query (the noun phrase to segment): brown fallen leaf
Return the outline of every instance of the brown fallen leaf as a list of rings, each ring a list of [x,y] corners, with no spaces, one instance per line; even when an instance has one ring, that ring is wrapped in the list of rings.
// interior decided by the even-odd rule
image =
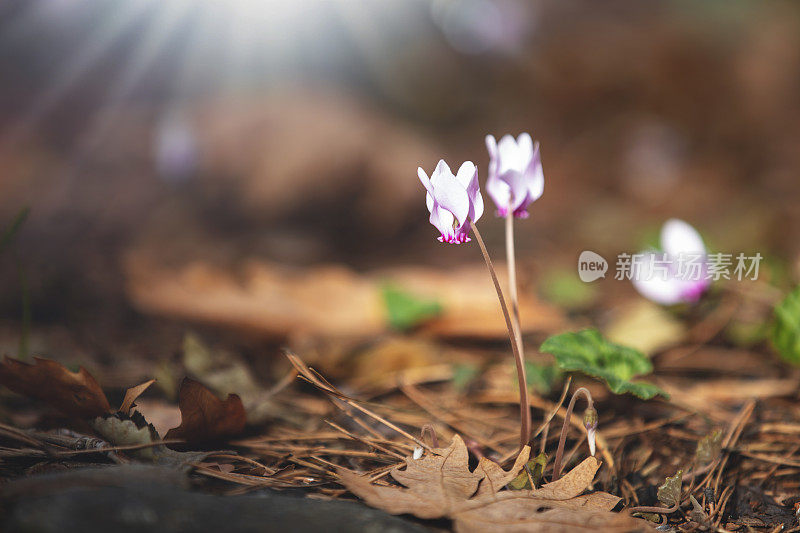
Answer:
[[[142,394],[157,380],[152,379],[134,387],[127,389],[122,403],[119,412],[129,415],[136,399]]]
[[[588,508],[600,510],[610,511],[616,507],[622,499],[622,498],[606,492],[598,491],[589,494],[578,496],[563,503],[578,508]]]
[[[436,518],[450,515],[464,506],[478,490],[482,496],[492,496],[503,487],[502,481],[506,477],[513,479],[523,467],[529,455],[529,447],[524,448],[511,470],[505,473],[499,465],[485,458],[481,460],[481,466],[472,473],[468,467],[468,450],[460,436],[456,435],[447,449],[437,449],[419,459],[407,458],[405,469],[394,468],[390,476],[407,488],[377,485],[370,482],[368,477],[364,477],[345,470],[338,471],[343,483],[348,489],[371,505],[395,514],[410,513],[421,518]],[[485,477],[487,482],[486,487],[478,488]]]
[[[136,404],[136,410],[140,412],[148,422],[154,426],[159,435],[164,435],[172,428],[179,426],[181,422],[181,413],[178,406],[160,399],[140,399]]]
[[[161,439],[158,432],[154,426],[148,422],[142,414],[135,410],[129,416],[121,412],[100,416],[90,421],[91,427],[104,439],[115,446],[136,446],[136,449],[130,449],[120,453],[134,457],[139,460],[157,464],[181,467],[204,460],[209,452],[181,452],[172,450],[160,443]]]
[[[342,337],[369,337],[385,332],[388,327],[383,291],[387,282],[442,305],[443,313],[421,327],[425,332],[441,337],[476,338],[502,338],[508,333],[491,281],[483,265],[479,263],[447,271],[425,268],[401,268],[362,274],[341,265],[321,266],[303,269],[282,267],[272,263],[254,260],[246,262],[237,273],[199,261],[176,269],[163,266],[154,254],[143,251],[134,251],[126,255],[127,291],[134,304],[144,312],[252,332],[271,337],[283,337],[299,335]],[[551,333],[564,329],[568,322],[561,311],[536,300],[532,294],[520,294],[519,307],[523,330]],[[502,283],[502,268],[497,266]]]
[[[444,312],[420,326],[424,332],[438,337],[459,338],[497,339],[505,337],[507,330],[491,280],[483,263],[477,263],[447,270],[439,270],[422,267],[407,267],[388,270],[384,276],[403,289],[414,294],[423,295],[441,304]],[[568,327],[568,322],[561,309],[538,300],[531,292],[523,291],[519,294],[518,308],[523,332],[541,332],[551,334]],[[507,286],[506,265],[502,261],[495,264],[501,285]]]
[[[605,510],[581,509],[560,502],[556,503],[538,498],[517,498],[509,500],[498,501],[467,511],[460,512],[453,516],[457,533],[499,532],[501,533],[532,532],[563,533],[594,531],[609,533],[627,533],[653,531],[647,523],[625,514],[609,512]]]
[[[156,451],[154,447],[148,446],[152,443],[160,440],[159,436],[153,426],[149,424],[138,411],[133,411],[131,416],[122,412],[118,412],[97,417],[90,421],[90,426],[104,439],[115,446],[131,446],[141,445],[146,447],[139,450],[128,451],[129,454],[145,459],[152,460]]]
[[[579,496],[591,483],[601,463],[593,457],[589,457],[559,480],[532,491],[500,491],[504,486],[520,472],[529,456],[529,448],[524,449],[508,472],[490,460],[483,458],[475,470],[470,472],[468,465],[468,451],[462,439],[456,434],[449,447],[435,450],[419,459],[407,458],[405,469],[394,468],[390,476],[406,488],[371,483],[370,478],[344,470],[337,472],[344,486],[368,504],[394,514],[410,514],[426,519],[448,517],[454,520],[457,531],[467,532],[480,531],[580,531],[591,530],[614,531],[643,531],[648,529],[647,524],[630,516],[608,512],[621,500],[617,497],[603,492]]]
[[[501,466],[485,457],[481,457],[477,466],[475,472],[482,475],[483,479],[475,495],[476,497],[491,496],[498,492],[518,475],[528,460],[530,455],[530,446],[525,446],[521,451],[512,467],[509,471],[504,471]]]
[[[418,460],[406,459],[406,469],[394,468],[390,475],[408,489],[371,484],[368,479],[345,471],[340,472],[346,487],[370,504],[395,514],[410,513],[422,518],[434,518],[448,515],[488,500],[494,501],[499,498],[498,491],[520,472],[528,458],[529,448],[523,450],[511,470],[505,472],[496,463],[484,458],[474,472],[469,472],[467,448],[460,436],[455,435],[450,446],[445,449],[438,449]],[[551,500],[568,500],[577,496],[588,487],[600,465],[594,457],[589,457],[563,477],[534,491],[516,491],[508,493],[509,497],[530,496]]]
[[[165,439],[183,439],[190,442],[203,442],[216,440],[240,434],[244,429],[246,422],[246,415],[240,396],[231,393],[224,401],[219,399],[201,383],[187,377],[182,380],[179,392],[179,405],[181,413],[181,425],[166,432]]]
[[[70,417],[81,418],[91,418],[103,415],[112,411],[106,396],[97,382],[89,372],[82,367],[76,372],[72,372],[56,361],[34,357],[33,365],[6,356],[0,364],[0,382],[11,390],[25,396],[43,401]]]

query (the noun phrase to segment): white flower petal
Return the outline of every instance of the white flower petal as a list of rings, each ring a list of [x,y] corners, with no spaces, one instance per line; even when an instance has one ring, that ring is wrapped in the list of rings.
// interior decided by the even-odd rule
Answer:
[[[458,220],[459,224],[463,224],[468,216],[470,209],[470,203],[468,194],[466,189],[453,174],[445,162],[442,159],[437,166],[430,181],[433,187],[432,195],[435,202],[442,208],[450,212]]]
[[[525,156],[529,159],[533,157],[534,151],[534,144],[532,139],[529,133],[525,132],[518,135],[517,142],[518,148],[521,154]]]
[[[490,156],[490,158],[495,159],[498,154],[498,148],[496,138],[490,134],[485,137],[486,146]]]
[[[513,170],[509,170],[500,175],[500,179],[509,185],[513,198],[513,202],[511,206],[512,211],[516,210],[526,202],[528,198],[528,182],[526,174],[524,172]]]
[[[516,140],[510,135],[504,135],[498,143],[499,165],[497,170],[500,175],[509,170],[513,170],[521,172],[526,168],[530,160],[532,153],[527,153],[518,145]]]
[[[418,177],[422,183],[428,193],[432,193],[432,185],[429,178],[424,170],[420,167],[418,167]]]
[[[663,276],[655,268],[656,253],[644,254],[644,257],[639,261],[633,263],[631,273],[631,280],[637,291],[645,297],[654,302],[664,305],[671,305],[683,301],[684,282],[675,278],[671,275]]]
[[[447,240],[454,235],[454,231],[453,227],[454,219],[453,214],[447,210],[442,208],[438,204],[434,202],[429,219],[430,223],[439,230],[440,234]]]
[[[471,210],[470,217],[473,222],[477,222],[481,217],[484,211],[484,202],[479,187],[476,187],[475,193],[471,195]]]
[[[533,202],[537,200],[542,196],[544,187],[544,178],[539,149],[539,143],[537,142],[534,147],[533,156],[529,168],[528,189],[530,202]]]
[[[452,174],[452,172],[449,166],[443,159],[440,159],[430,179],[433,180],[433,177],[439,174],[445,173]]]
[[[473,162],[469,161],[465,161],[460,167],[456,175],[457,180],[461,183],[465,190],[469,188],[473,181],[477,181],[477,169]]]
[[[511,196],[511,187],[504,181],[495,176],[487,179],[486,186],[486,191],[492,199],[501,213],[508,209]]]
[[[690,224],[678,219],[669,219],[663,226],[661,232],[661,245],[663,250],[672,257],[676,258],[683,254],[687,255],[692,254],[706,254],[706,248],[700,235]]]

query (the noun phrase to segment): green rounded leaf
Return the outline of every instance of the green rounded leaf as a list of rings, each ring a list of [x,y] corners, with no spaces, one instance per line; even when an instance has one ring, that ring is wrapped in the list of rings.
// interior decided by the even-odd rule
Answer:
[[[605,381],[609,389],[616,394],[631,393],[643,399],[650,399],[657,395],[668,396],[665,392],[656,386],[646,382],[635,382],[629,381],[634,377],[652,372],[652,365],[648,358],[638,350],[609,342],[596,329],[588,329],[577,332],[570,332],[550,337],[540,347],[541,352],[553,354],[558,366],[564,371],[578,371]]]
[[[771,336],[772,344],[784,360],[796,365],[800,365],[800,286],[787,295],[774,309],[775,320]]]

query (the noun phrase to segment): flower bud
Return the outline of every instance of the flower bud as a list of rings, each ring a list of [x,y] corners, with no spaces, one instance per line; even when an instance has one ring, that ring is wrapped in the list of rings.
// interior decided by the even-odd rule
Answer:
[[[595,440],[596,430],[598,423],[598,415],[596,410],[592,407],[586,409],[584,416],[584,425],[587,430],[587,439],[589,446],[591,455],[595,457],[596,449],[596,444]]]

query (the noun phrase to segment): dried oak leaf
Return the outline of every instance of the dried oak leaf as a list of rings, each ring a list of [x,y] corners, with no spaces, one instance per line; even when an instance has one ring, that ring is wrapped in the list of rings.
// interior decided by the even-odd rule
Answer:
[[[224,401],[219,399],[207,388],[201,383],[187,377],[182,380],[179,392],[179,406],[181,413],[181,425],[166,432],[165,439],[183,439],[190,442],[203,442],[216,440],[240,434],[244,429],[246,422],[246,415],[240,396],[231,393]]]
[[[16,393],[45,402],[68,416],[78,418],[92,418],[111,412],[111,407],[102,389],[90,373],[82,367],[76,372],[72,372],[56,361],[34,357],[33,365],[6,356],[0,364],[0,383]]]
[[[461,532],[484,531],[581,531],[591,528],[607,531],[637,531],[647,529],[647,525],[629,516],[608,512],[621,500],[617,497],[603,492],[579,496],[591,483],[600,464],[594,457],[588,458],[559,480],[532,491],[499,491],[518,475],[529,456],[529,448],[524,448],[510,471],[505,471],[497,464],[484,458],[472,473],[468,466],[468,451],[462,439],[457,434],[448,448],[438,449],[419,459],[407,458],[405,469],[394,468],[390,476],[407,488],[373,484],[368,477],[343,470],[338,471],[340,478],[345,487],[370,505],[394,514],[409,513],[421,518],[436,518],[447,517],[454,520],[456,530]]]
[[[485,458],[481,459],[478,467],[472,473],[468,467],[468,450],[460,436],[455,435],[450,446],[445,449],[437,449],[419,459],[407,458],[405,469],[396,468],[391,471],[391,476],[408,489],[376,485],[370,482],[369,478],[344,470],[339,471],[342,482],[350,490],[371,505],[395,514],[410,513],[421,518],[436,518],[449,515],[457,511],[477,492],[481,496],[492,496],[517,475],[527,461],[530,449],[525,446],[510,471],[506,472],[497,464]]]
[[[517,497],[512,499],[493,502],[475,509],[458,513],[454,518],[456,532],[461,533],[498,532],[502,533],[533,532],[562,533],[573,533],[591,531],[600,531],[608,533],[627,533],[653,531],[644,521],[633,518],[625,514],[613,513],[606,509],[587,505],[583,507],[569,504],[570,500],[560,501],[551,501],[534,497],[523,498]]]

